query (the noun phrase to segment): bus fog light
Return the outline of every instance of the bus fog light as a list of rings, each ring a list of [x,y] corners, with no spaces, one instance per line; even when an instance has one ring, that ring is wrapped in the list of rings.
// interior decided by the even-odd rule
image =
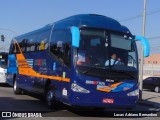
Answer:
[[[71,87],[72,91],[77,92],[86,93],[90,93],[90,91],[80,86],[75,83],[72,83]]]
[[[127,94],[127,96],[139,96],[139,89],[137,89]]]

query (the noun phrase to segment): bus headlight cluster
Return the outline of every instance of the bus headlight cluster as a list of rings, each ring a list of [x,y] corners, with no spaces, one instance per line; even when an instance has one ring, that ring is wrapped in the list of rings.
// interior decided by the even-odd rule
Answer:
[[[127,96],[139,96],[139,89],[137,89],[127,94]]]
[[[71,87],[72,91],[77,92],[86,93],[90,93],[90,91],[80,86],[75,83],[72,83]]]

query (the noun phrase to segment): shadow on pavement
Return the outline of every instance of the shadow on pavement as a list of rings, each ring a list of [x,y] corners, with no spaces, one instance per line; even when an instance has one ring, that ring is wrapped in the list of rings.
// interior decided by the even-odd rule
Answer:
[[[45,102],[46,101],[37,95],[27,93],[27,97],[26,95],[23,96],[22,94],[21,96],[17,95],[19,97],[5,97],[1,96],[0,101],[0,111],[19,112],[21,113],[24,112],[42,113],[42,116],[45,117],[117,117],[115,118],[123,117],[127,118],[134,117],[139,118],[144,116],[136,116],[143,113],[146,114],[154,113],[159,115],[159,111],[150,111],[150,109],[148,108],[143,109],[143,111],[136,111],[136,109],[130,110],[122,109],[114,108],[116,109],[110,108],[106,108],[104,112],[100,109],[82,108],[71,107],[63,104],[60,104],[59,109],[50,109],[46,106]],[[116,116],[116,115],[120,115],[121,116]],[[132,114],[131,116],[129,115]],[[124,116],[127,115],[129,116]],[[32,98],[29,98],[30,97]]]
[[[0,87],[11,87],[9,84],[5,83],[0,83]]]

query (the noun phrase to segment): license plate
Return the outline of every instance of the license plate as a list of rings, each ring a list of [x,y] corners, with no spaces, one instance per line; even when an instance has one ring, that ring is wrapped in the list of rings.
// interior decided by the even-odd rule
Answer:
[[[104,98],[103,101],[103,103],[107,103],[112,104],[114,103],[114,99]]]

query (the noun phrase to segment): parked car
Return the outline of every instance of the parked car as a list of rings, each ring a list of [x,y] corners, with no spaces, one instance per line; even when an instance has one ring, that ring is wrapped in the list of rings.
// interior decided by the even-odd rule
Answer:
[[[154,91],[158,93],[160,92],[160,77],[149,77],[143,80],[143,89],[151,89],[149,90]]]

